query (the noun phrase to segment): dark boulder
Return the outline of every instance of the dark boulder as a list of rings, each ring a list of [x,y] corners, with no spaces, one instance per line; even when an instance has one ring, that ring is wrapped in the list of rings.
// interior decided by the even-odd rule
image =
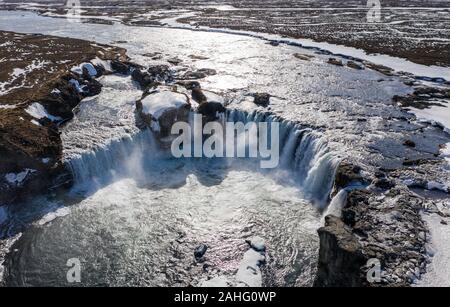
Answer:
[[[151,65],[147,70],[147,71],[151,77],[158,81],[169,81],[173,78],[172,77],[169,66],[165,65]]]
[[[126,75],[128,74],[130,70],[130,66],[127,64],[118,60],[112,60],[111,63],[111,67],[113,71],[117,73]]]
[[[178,81],[177,84],[182,86],[186,88],[188,90],[192,90],[197,88],[201,88],[201,86],[199,82],[197,81]]]
[[[155,82],[155,80],[149,73],[141,71],[140,69],[134,69],[131,75],[133,80],[137,82],[141,87],[141,88],[145,88],[151,85]]]
[[[328,63],[334,65],[339,66],[343,66],[343,64],[342,60],[341,60],[334,58],[329,58]]]
[[[346,187],[352,183],[359,182],[363,182],[363,178],[361,174],[361,167],[351,164],[347,162],[342,162],[339,166],[336,172],[335,181],[335,190],[339,190]]]
[[[201,259],[205,254],[207,252],[208,246],[204,244],[201,244],[196,248],[194,252],[194,256],[196,259],[197,260]]]
[[[266,93],[255,93],[252,95],[254,98],[254,103],[259,106],[266,107],[270,104],[270,101],[271,95]]]
[[[194,88],[192,91],[192,99],[198,103],[201,104],[205,102],[207,102],[207,98],[200,88]]]
[[[363,279],[361,275],[361,269],[367,261],[361,251],[361,246],[352,232],[339,218],[332,216],[325,217],[325,226],[319,229],[318,232],[320,239],[319,259],[317,275],[315,281],[314,286],[319,287],[355,287],[363,285]]]
[[[197,111],[200,115],[201,114],[206,117],[206,120],[209,121],[216,120],[217,118],[217,114],[219,113],[223,113],[227,110],[226,109],[221,103],[217,102],[205,102],[201,104],[200,104]]]
[[[415,141],[414,143],[412,140],[407,140],[405,141],[404,141],[403,145],[405,145],[405,146],[413,148],[416,147]]]
[[[361,65],[356,63],[357,62],[352,61],[348,61],[347,64],[348,67],[359,70],[361,70],[365,68]]]
[[[386,178],[378,178],[373,181],[373,185],[379,188],[384,189],[390,189],[396,186],[395,182]]]

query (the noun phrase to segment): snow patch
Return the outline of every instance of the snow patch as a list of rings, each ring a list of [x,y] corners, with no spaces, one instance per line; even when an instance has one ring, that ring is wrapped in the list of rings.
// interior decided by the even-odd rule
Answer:
[[[9,173],[4,176],[4,177],[8,183],[15,185],[20,185],[26,178],[29,174],[36,172],[36,170],[29,169],[25,169],[25,170],[19,173]]]
[[[218,276],[213,278],[212,279],[201,282],[200,287],[229,287],[229,286],[231,283],[226,276]]]
[[[71,212],[70,208],[66,207],[63,207],[53,212],[51,212],[42,217],[38,222],[38,225],[42,226],[54,220],[59,217],[62,217],[67,215]]]
[[[266,248],[265,241],[263,238],[259,237],[254,237],[247,241],[247,242],[251,247],[257,251],[264,251]]]
[[[54,122],[56,121],[60,121],[63,119],[60,117],[50,115],[42,105],[38,103],[34,103],[31,105],[25,110],[28,114],[37,119],[47,118]]]
[[[114,71],[113,70],[111,66],[111,62],[110,61],[106,61],[101,59],[97,57],[90,62],[96,66],[98,66],[103,67],[106,71],[110,72]]]
[[[32,121],[31,119],[31,123],[32,123],[37,126],[42,126],[39,122],[33,119]]]
[[[83,73],[83,69],[86,69],[88,73],[91,77],[93,77],[97,76],[97,71],[93,65],[94,64],[88,63],[83,63],[79,65],[72,68],[71,71],[81,76]]]
[[[0,105],[0,109],[12,109],[16,108],[16,105]]]
[[[433,106],[430,108],[421,110],[419,109],[413,109],[409,112],[411,112],[416,115],[417,119],[424,119],[432,123],[439,123],[439,125],[444,127],[444,131],[450,134],[450,109],[447,107],[437,106]]]
[[[83,90],[78,81],[74,79],[70,79],[69,82],[79,93],[83,93]]]
[[[242,283],[247,286],[252,287],[262,287],[262,274],[260,268],[261,264],[265,261],[265,256],[259,252],[253,249],[249,249],[244,255],[243,259],[240,264],[238,271],[236,275],[236,279],[238,283]]]
[[[158,120],[164,112],[168,109],[176,108],[177,109],[187,104],[187,97],[183,94],[167,91],[157,92],[150,95],[142,99],[143,113],[149,115]]]

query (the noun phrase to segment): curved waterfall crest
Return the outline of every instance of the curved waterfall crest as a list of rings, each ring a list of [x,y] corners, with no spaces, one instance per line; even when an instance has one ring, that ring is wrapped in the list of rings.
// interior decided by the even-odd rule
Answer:
[[[227,110],[224,121],[245,123],[252,122],[279,122],[279,136],[280,159],[278,168],[268,172],[284,171],[283,176],[289,175],[302,190],[306,198],[311,199],[322,210],[328,202],[334,181],[336,169],[340,161],[335,154],[331,152],[321,137],[320,133],[311,128],[289,121],[283,120],[272,114],[255,111],[251,113],[235,109]],[[129,176],[133,177],[140,176],[144,169],[141,165],[151,159],[164,157],[170,158],[170,152],[163,151],[150,130],[143,130],[133,135],[111,141],[105,145],[67,160],[67,165],[73,176],[76,186],[90,181],[112,176],[125,177]]]

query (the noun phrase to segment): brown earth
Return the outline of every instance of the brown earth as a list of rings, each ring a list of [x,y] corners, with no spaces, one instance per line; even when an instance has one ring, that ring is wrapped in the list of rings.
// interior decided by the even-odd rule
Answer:
[[[0,201],[10,201],[12,196],[16,197],[20,194],[12,191],[23,188],[22,184],[12,185],[6,181],[4,175],[8,173],[18,173],[28,169],[36,170],[29,177],[35,178],[33,185],[37,188],[41,185],[35,182],[47,183],[49,171],[61,168],[60,161],[62,154],[62,145],[57,124],[45,118],[41,119],[36,119],[25,111],[33,103],[38,102],[53,116],[59,116],[63,121],[69,119],[73,116],[72,109],[86,96],[97,94],[102,86],[95,80],[84,80],[70,71],[72,67],[93,59],[97,57],[104,60],[125,59],[125,49],[100,45],[90,42],[81,40],[40,35],[20,34],[0,31],[0,57],[3,61],[0,73],[0,142],[0,195]],[[71,79],[77,80],[88,89],[85,93],[79,93],[69,81]],[[51,93],[54,89],[58,90],[59,94]]]

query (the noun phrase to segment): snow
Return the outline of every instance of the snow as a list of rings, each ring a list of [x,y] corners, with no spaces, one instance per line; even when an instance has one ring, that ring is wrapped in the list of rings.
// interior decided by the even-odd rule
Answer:
[[[59,94],[62,92],[60,90],[55,88],[55,90],[54,88],[51,92],[51,94]]]
[[[442,218],[435,214],[431,215],[423,215],[423,218],[426,222],[429,228],[431,237],[431,241],[427,247],[427,252],[431,257],[431,263],[427,265],[427,272],[417,282],[417,286],[426,287],[450,287],[450,245],[448,241],[450,237],[450,226],[441,224]]]
[[[81,76],[83,73],[83,69],[86,69],[88,73],[91,77],[93,77],[97,76],[97,71],[93,65],[94,64],[88,63],[83,63],[79,65],[72,68],[71,71]]]
[[[200,287],[228,287],[230,283],[230,282],[227,277],[223,276],[219,276],[212,278],[212,279],[201,282]]]
[[[244,255],[243,259],[240,264],[238,271],[236,275],[236,279],[238,283],[242,283],[250,287],[262,287],[262,274],[260,269],[260,265],[265,261],[264,255],[257,251],[250,249]]]
[[[54,122],[56,121],[60,121],[63,119],[60,117],[58,117],[50,115],[42,105],[38,103],[34,103],[31,105],[25,110],[28,114],[37,119],[47,118]]]
[[[259,237],[254,237],[249,240],[248,241],[251,247],[257,251],[264,251],[266,247],[265,245],[265,241],[263,238]]]
[[[450,134],[450,109],[447,107],[435,106],[430,107],[432,108],[420,110],[418,109],[412,109],[411,112],[416,115],[418,119],[424,119],[428,121],[440,123],[441,125],[445,127],[444,130],[448,133]]]
[[[16,108],[16,105],[0,105],[0,109],[12,109]]]
[[[78,92],[81,93],[83,92],[83,90],[80,85],[78,81],[74,79],[70,79],[69,82],[69,83],[73,85]]]
[[[146,97],[142,100],[143,109],[143,113],[150,115],[155,119],[159,119],[162,114],[168,109],[175,108],[177,109],[187,104],[187,97],[183,94],[167,91],[163,91],[161,92],[157,92],[150,95]]]
[[[9,173],[4,176],[4,177],[10,184],[19,185],[23,182],[28,175],[28,174],[36,172],[34,171],[36,170],[29,169],[25,169],[25,170],[19,173]]]
[[[42,161],[42,163],[46,164],[50,162],[50,158],[43,158]]]
[[[32,123],[37,126],[42,126],[39,122],[33,119],[32,121],[31,119],[31,123]]]
[[[70,208],[66,207],[62,207],[55,211],[47,214],[38,221],[38,224],[41,226],[46,224],[54,220],[59,217],[62,217],[67,215],[71,212]]]
[[[224,98],[212,92],[208,91],[203,91],[203,93],[207,99],[208,102],[214,102],[219,103],[223,105],[225,104],[225,102]]]
[[[101,66],[102,67],[107,71],[111,72],[113,71],[111,66],[111,62],[110,61],[106,61],[101,59],[97,57],[91,61],[91,63],[97,66]]]

